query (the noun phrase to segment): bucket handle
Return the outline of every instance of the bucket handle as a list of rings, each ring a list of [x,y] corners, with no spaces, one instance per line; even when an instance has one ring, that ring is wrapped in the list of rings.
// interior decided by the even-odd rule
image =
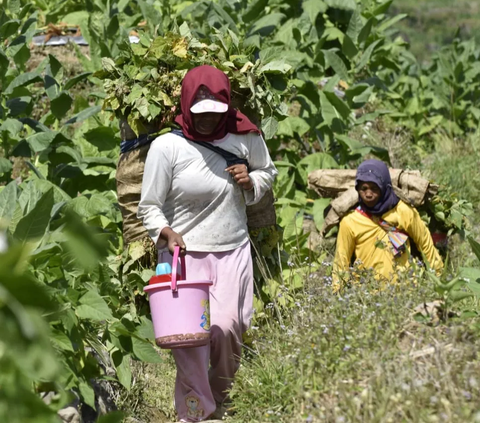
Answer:
[[[178,259],[180,258],[181,269],[182,277],[181,275],[182,280],[186,280],[186,270],[185,259],[184,257],[180,257],[180,247],[175,245],[172,263],[172,275],[171,288],[173,292],[177,292],[178,289],[177,284],[177,267]]]

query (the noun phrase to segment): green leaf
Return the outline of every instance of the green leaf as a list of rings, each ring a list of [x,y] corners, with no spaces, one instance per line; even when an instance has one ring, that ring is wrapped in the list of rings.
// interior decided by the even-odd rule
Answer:
[[[53,99],[58,95],[58,91],[59,87],[58,83],[52,75],[46,74],[45,77],[43,84],[45,88],[45,92],[47,93],[48,98],[52,100]]]
[[[286,16],[282,13],[271,13],[256,21],[251,28],[248,35],[251,36],[258,33],[262,35],[267,35],[272,32],[279,27],[282,21]]]
[[[158,353],[150,343],[151,342],[141,340],[135,337],[132,337],[133,352],[138,359],[144,362],[153,363],[161,363],[162,359]]]
[[[21,1],[19,0],[8,0],[7,4],[8,6],[8,11],[13,14],[17,14],[20,12],[21,8]]]
[[[343,10],[351,11],[355,10],[357,6],[355,0],[324,0],[327,5],[332,8],[335,8]]]
[[[78,386],[79,388],[80,394],[86,404],[93,408],[94,410],[96,409],[95,402],[95,393],[92,387],[85,382],[81,381]]]
[[[272,139],[275,135],[277,131],[278,125],[278,121],[273,117],[268,117],[264,119],[263,119],[261,123],[261,127],[264,134],[266,140]]]
[[[228,25],[229,29],[233,31],[234,33],[238,34],[238,29],[235,22],[232,18],[220,5],[215,2],[211,2],[210,4],[220,18],[222,25]]]
[[[292,69],[292,66],[287,63],[283,59],[281,60],[274,60],[266,64],[260,68],[258,72],[261,73],[279,73],[284,74],[288,72],[288,71]]]
[[[9,226],[8,230],[12,233],[14,232],[19,222],[23,216],[23,211],[19,204],[17,203],[16,202],[14,212],[10,220]]]
[[[61,75],[61,72],[63,68],[62,65],[56,57],[50,54],[48,56],[49,64],[49,68],[47,68],[47,72],[55,79],[57,79],[57,77]]]
[[[375,17],[371,17],[362,28],[358,36],[357,43],[361,44],[365,43],[370,35],[373,25],[375,25],[377,21]]]
[[[13,40],[9,45],[6,51],[7,55],[11,57],[16,65],[21,69],[30,56],[30,51],[26,44],[27,42],[26,36],[20,35]]]
[[[347,35],[345,35],[342,46],[342,51],[345,55],[347,58],[352,59],[358,54],[358,50],[355,45],[351,38]]]
[[[347,81],[348,79],[348,71],[346,66],[342,59],[333,51],[329,50],[325,51],[324,50],[325,57],[328,63],[336,73],[338,75],[343,79],[341,80]]]
[[[384,40],[380,39],[370,44],[361,57],[359,62],[357,65],[357,70],[360,71],[367,65],[371,57],[376,46]]]
[[[53,189],[50,189],[41,197],[30,212],[20,219],[14,233],[14,238],[24,243],[30,240],[39,239],[44,235],[50,221],[51,213],[54,203],[54,198]]]
[[[41,197],[45,192],[40,191],[36,186],[34,182],[32,181],[25,186],[19,198],[18,202],[22,208],[25,215],[32,211],[35,206]]]
[[[344,135],[336,134],[335,137],[338,141],[348,149],[353,156],[358,155],[361,157],[365,156],[367,154],[372,154],[384,161],[389,161],[389,155],[388,150],[380,147],[363,145],[362,143],[356,140],[350,138]]]
[[[71,124],[80,122],[85,120],[92,116],[93,116],[101,111],[102,107],[100,106],[92,106],[83,110],[77,114],[72,117],[72,118],[65,122],[65,124]]]
[[[265,9],[265,8],[268,4],[268,0],[257,0],[252,3],[250,3],[242,17],[243,22],[248,23],[258,18]]]
[[[459,271],[459,273],[460,277],[467,280],[467,282],[475,282],[480,284],[480,269],[478,268],[469,268],[461,267]]]
[[[83,73],[82,73],[73,77],[67,81],[64,87],[64,90],[68,90],[74,86],[78,83],[86,79],[91,75],[92,75],[92,72],[85,72]]]
[[[135,333],[142,338],[147,339],[154,340],[155,338],[153,329],[153,325],[151,320],[144,316],[143,316],[141,317],[140,318],[141,323],[140,325],[136,327],[136,331]],[[140,255],[143,256],[144,252]]]
[[[455,303],[465,299],[473,296],[471,292],[468,292],[456,290],[455,291],[451,291],[448,296],[451,301]]]
[[[2,77],[7,72],[9,65],[9,61],[7,57],[1,49],[0,51],[0,77]]]
[[[102,126],[93,129],[85,133],[84,136],[87,141],[98,148],[100,152],[101,151],[108,151],[113,149],[120,144],[120,139],[116,137],[114,129],[111,127]]]
[[[137,99],[135,103],[135,107],[144,118],[148,118],[150,115],[148,105],[149,107],[149,103],[148,100],[144,97],[140,97],[142,98]]]
[[[2,175],[7,172],[11,170],[13,166],[11,162],[7,159],[3,157],[0,157],[0,174]]]
[[[118,14],[113,16],[110,20],[106,29],[106,34],[108,39],[114,39],[118,32],[119,28],[119,23]]]
[[[54,329],[52,329],[50,334],[50,338],[53,342],[55,346],[56,346],[61,350],[74,352],[73,346],[71,341],[67,334],[61,331]]]
[[[42,132],[34,134],[27,138],[26,140],[34,153],[38,153],[48,148],[56,136],[57,134],[52,131],[47,132]]]
[[[20,31],[20,33],[24,35],[27,42],[28,43],[29,43],[35,34],[36,29],[36,25],[38,20],[36,13],[34,13],[25,21]],[[25,47],[28,49],[27,45]]]
[[[17,32],[20,26],[20,21],[18,20],[10,20],[6,22],[0,27],[0,38],[6,39]]]
[[[305,120],[300,117],[296,116],[290,116],[285,119],[279,122],[277,133],[279,135],[283,135],[289,137],[293,137],[295,132],[301,136],[310,130],[310,126]]]
[[[351,115],[351,110],[347,104],[342,100],[334,93],[325,91],[324,94],[328,99],[330,103],[334,106],[336,110],[342,118],[346,121],[348,120]]]
[[[315,225],[318,231],[321,231],[324,221],[324,212],[326,208],[327,208],[331,201],[329,198],[322,198],[320,199],[315,199],[314,202],[313,206],[312,213],[314,219]]]
[[[131,386],[131,377],[130,356],[127,354],[124,355],[121,351],[117,350],[112,355],[112,360],[117,372],[117,376],[120,383],[129,391]]]
[[[41,77],[35,72],[27,72],[21,74],[14,79],[7,87],[5,91],[5,94],[12,94],[15,88],[20,87],[26,86],[33,83],[42,81]]]
[[[375,9],[374,10],[372,14],[374,15],[372,16],[377,16],[383,14],[387,12],[393,2],[393,0],[389,0],[380,5]]]
[[[16,119],[8,118],[1,124],[0,128],[0,132],[8,132],[12,138],[13,137],[14,137],[19,134],[19,133],[23,128],[23,123]]]
[[[305,0],[303,3],[303,10],[308,14],[310,21],[313,25],[315,25],[316,19],[319,14],[322,14],[326,12],[328,8],[326,3],[323,2],[325,1],[319,0]]]
[[[98,321],[113,319],[113,316],[110,309],[105,301],[96,291],[90,290],[84,295],[79,299],[80,305],[76,308],[76,312],[77,316],[84,319],[88,319]]]
[[[471,237],[468,237],[468,241],[472,249],[478,260],[480,260],[480,243],[479,243]]]
[[[10,99],[6,101],[6,105],[10,110],[10,115],[13,117],[20,115],[24,113],[29,114],[29,108],[32,104],[32,97],[28,96],[20,96],[22,97],[17,97]]]
[[[348,28],[346,34],[352,41],[353,43],[357,43],[358,37],[363,26],[363,23],[361,15],[360,10],[361,9],[357,8],[352,15],[352,16],[349,22]]]
[[[339,115],[337,111],[333,105],[332,105],[323,91],[320,91],[319,94],[321,105],[321,111],[322,117],[324,121],[327,125],[331,125],[334,119],[339,118]]]
[[[51,110],[55,117],[60,120],[69,110],[73,102],[72,97],[66,92],[61,92],[57,97],[50,102]]]
[[[372,94],[374,90],[373,86],[366,86],[368,87],[364,91],[359,94],[354,96],[352,100],[358,105],[363,105],[369,101]]]
[[[0,193],[0,221],[8,221],[11,219],[16,208],[17,194],[17,181],[12,181],[5,187],[3,189]]]
[[[380,25],[377,29],[379,32],[383,32],[384,31],[390,27],[394,25],[398,22],[402,20],[408,16],[408,14],[401,14],[394,16],[394,17],[387,20]]]

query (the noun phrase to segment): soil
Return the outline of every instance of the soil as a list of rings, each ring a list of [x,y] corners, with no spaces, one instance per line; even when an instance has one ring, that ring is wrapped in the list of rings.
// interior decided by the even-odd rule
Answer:
[[[73,45],[69,44],[61,46],[31,46],[31,51],[30,49],[31,56],[27,64],[27,71],[29,72],[35,70],[42,61],[50,54],[56,57],[62,64],[65,70],[65,76],[69,78],[83,72],[83,68],[78,59]],[[85,56],[89,57],[89,46],[78,46],[80,50]]]

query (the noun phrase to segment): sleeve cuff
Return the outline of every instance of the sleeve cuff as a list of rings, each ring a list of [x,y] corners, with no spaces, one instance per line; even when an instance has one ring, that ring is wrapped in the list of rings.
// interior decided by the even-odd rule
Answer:
[[[250,179],[251,179],[253,184],[253,188],[250,190],[243,190],[245,202],[247,206],[255,204],[258,200],[258,188],[257,183],[255,178],[250,175]]]

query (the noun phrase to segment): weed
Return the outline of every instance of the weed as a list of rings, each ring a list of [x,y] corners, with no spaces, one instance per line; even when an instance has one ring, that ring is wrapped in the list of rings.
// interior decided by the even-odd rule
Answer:
[[[317,421],[336,422],[416,422],[437,421],[464,422],[474,418],[480,396],[480,386],[475,375],[480,369],[476,351],[480,343],[476,338],[478,319],[474,319],[469,326],[453,320],[447,326],[435,327],[422,325],[413,320],[412,311],[417,304],[427,303],[437,296],[426,279],[419,280],[418,285],[404,279],[401,284],[380,290],[373,278],[362,285],[347,289],[340,297],[332,294],[327,277],[308,280],[305,290],[296,296],[296,306],[284,319],[284,325],[271,323],[255,332],[251,359],[244,360],[231,394],[234,401],[236,414],[229,420],[233,422],[313,422]]]

